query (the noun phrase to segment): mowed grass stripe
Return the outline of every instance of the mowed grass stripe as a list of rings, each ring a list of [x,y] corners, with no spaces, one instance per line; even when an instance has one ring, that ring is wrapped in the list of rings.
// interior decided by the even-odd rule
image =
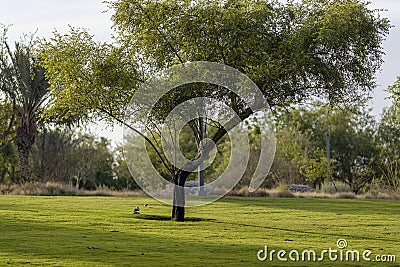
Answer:
[[[311,249],[318,251],[331,247],[336,248],[336,241],[340,238],[345,238],[349,244],[349,249],[370,249],[376,254],[396,254],[400,261],[400,202],[379,200],[303,199],[242,198],[238,197],[224,198],[213,204],[201,207],[188,208],[186,212],[188,221],[183,223],[169,221],[170,207],[147,197],[54,197],[0,196],[0,265],[10,265],[93,266],[286,266],[290,264],[276,261],[272,262],[258,262],[256,253],[266,245],[272,249],[298,250]],[[325,266],[365,266],[365,263],[326,262]],[[290,263],[296,266],[320,266],[321,263],[302,262]],[[141,207],[141,214],[137,216],[132,214],[135,205]],[[399,266],[394,263],[388,264],[376,263],[377,266]]]

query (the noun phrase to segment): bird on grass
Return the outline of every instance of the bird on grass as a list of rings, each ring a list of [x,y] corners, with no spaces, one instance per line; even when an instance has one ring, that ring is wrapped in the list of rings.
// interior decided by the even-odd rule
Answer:
[[[140,214],[140,208],[136,206],[133,212],[133,214]]]

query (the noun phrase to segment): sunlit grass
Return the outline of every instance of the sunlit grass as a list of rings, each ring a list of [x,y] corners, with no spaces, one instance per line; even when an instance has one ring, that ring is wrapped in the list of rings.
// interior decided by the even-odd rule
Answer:
[[[12,264],[17,265],[84,266],[273,266],[277,265],[288,266],[288,262],[269,261],[261,262],[257,260],[257,252],[266,245],[271,249],[297,250],[312,249],[319,251],[330,248],[336,248],[336,241],[340,238],[346,239],[350,249],[364,250],[369,248],[375,254],[394,254],[400,262],[400,202],[381,200],[339,199],[286,199],[229,197],[207,206],[186,209],[186,214],[188,221],[181,223],[169,220],[170,207],[146,197],[52,197],[0,196],[0,265]],[[327,262],[323,266],[366,266],[365,262],[356,263],[334,262]],[[321,266],[321,263],[300,262],[296,264],[290,261],[290,265],[301,266]],[[140,215],[131,214],[136,205],[142,209]],[[400,266],[395,263],[388,264],[376,263],[377,266]]]

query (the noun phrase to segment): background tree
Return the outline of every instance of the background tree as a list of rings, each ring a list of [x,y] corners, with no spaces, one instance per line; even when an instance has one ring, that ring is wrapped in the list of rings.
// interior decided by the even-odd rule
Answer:
[[[375,143],[376,125],[371,116],[362,110],[358,112],[340,111],[333,115],[332,121],[333,125],[331,129],[331,149],[333,157],[332,165],[334,169],[333,178],[337,180],[342,181],[349,185],[353,192],[357,193],[369,183],[373,180],[377,172],[376,165],[377,148]]]
[[[11,103],[6,102],[6,99],[0,98],[0,147],[0,151],[4,149],[5,149],[6,146],[10,144],[15,134],[15,129],[16,123],[15,116],[13,113],[13,107]]]
[[[0,183],[11,183],[15,182],[18,178],[18,161],[15,149],[12,144],[12,140],[15,134],[14,130],[16,122],[12,113],[12,104],[0,102]]]
[[[390,27],[388,21],[382,18],[364,2],[352,0],[332,1],[306,0],[302,2],[283,4],[276,1],[246,1],[242,0],[220,1],[154,1],[119,0],[108,3],[115,11],[113,16],[117,37],[115,45],[98,44],[84,31],[72,30],[69,35],[55,35],[54,39],[43,46],[42,63],[46,68],[56,100],[52,114],[67,116],[80,113],[87,115],[113,118],[120,122],[123,108],[128,102],[139,82],[153,73],[175,64],[200,60],[224,63],[241,71],[252,79],[262,91],[271,107],[297,103],[313,96],[329,97],[331,101],[351,101],[369,92],[374,86],[374,76],[382,61],[382,43]],[[155,109],[152,117],[157,118],[156,123],[160,123],[174,106],[189,98],[197,96],[209,96],[224,102],[234,110],[243,121],[253,114],[243,100],[222,87],[194,85],[180,88],[163,98]],[[190,172],[168,166],[175,184],[183,186]],[[184,207],[176,204],[173,208],[173,218],[184,221]],[[221,126],[210,138],[217,144],[227,132]],[[199,145],[194,160],[203,157],[209,150]],[[191,165],[193,171],[199,166]],[[146,140],[153,143],[157,140]]]
[[[376,177],[377,169],[376,161],[378,153],[375,140],[376,132],[376,123],[365,107],[334,107],[320,103],[314,105],[293,109],[288,112],[283,111],[279,117],[277,139],[278,139],[277,154],[278,163],[282,161],[289,167],[290,173],[295,174],[303,181],[313,181],[314,185],[320,184],[327,178],[326,165],[326,133],[330,133],[331,161],[331,172],[334,180],[341,181],[349,185],[354,192],[358,192]],[[279,159],[283,153],[283,160]]]
[[[309,131],[303,132],[291,125],[282,127],[282,124],[277,130],[277,146],[274,161],[269,176],[272,181],[270,182],[271,186],[275,186],[280,183],[289,184],[309,184],[315,187],[323,182],[326,177],[326,170],[327,162],[324,149],[319,146],[315,141],[315,136]]]
[[[43,131],[38,136],[37,141],[32,150],[33,157],[31,159],[32,173],[32,177],[35,181],[43,183],[50,182],[56,182],[69,185],[78,189],[88,189],[92,190],[98,188],[112,188],[114,185],[114,176],[113,172],[114,158],[111,150],[109,141],[104,138],[98,138],[89,134],[81,134],[75,130],[63,129],[64,130],[57,129]]]
[[[130,172],[126,163],[126,160],[123,155],[123,151],[122,147],[117,147],[114,151],[115,158],[115,162],[113,166],[113,170],[115,175],[114,183],[113,184],[113,188],[117,190],[136,190],[140,189],[133,178],[131,173]]]
[[[379,125],[378,132],[379,158],[379,168],[381,172],[381,182],[393,192],[397,192],[400,188],[400,156],[399,152],[400,142],[400,126],[398,118],[398,111],[395,105],[384,111],[384,112]]]
[[[15,129],[7,129],[6,133],[10,134],[14,132],[13,143],[17,146],[19,165],[19,183],[28,182],[30,178],[29,163],[29,158],[30,152],[38,132],[38,120],[44,104],[48,95],[48,84],[44,74],[44,68],[36,64],[35,58],[34,45],[32,40],[15,43],[15,48],[13,52],[7,42],[6,34],[8,29],[2,27],[3,34],[0,38],[0,98],[7,104],[12,106],[12,112],[9,125],[13,125],[13,119],[17,120]]]
[[[71,184],[70,178],[72,174],[72,170],[74,167],[73,162],[68,162],[67,158],[70,154],[73,133],[69,131],[57,129],[51,130],[43,129],[39,134],[36,142],[32,149],[32,155],[31,162],[33,179],[38,182],[44,183],[49,182],[55,182],[67,184]]]
[[[397,116],[398,120],[400,120],[400,98],[400,76],[398,76],[396,81],[390,86],[389,86],[387,90],[390,94],[391,92],[391,98],[393,101],[393,107],[391,111],[392,112],[394,112]]]
[[[393,102],[392,106],[384,111],[381,120],[379,124],[377,141],[379,148],[379,168],[381,172],[381,182],[393,192],[398,192],[400,185],[400,156],[398,151],[400,146],[400,95],[400,77],[398,77],[396,82],[387,89],[391,94]]]

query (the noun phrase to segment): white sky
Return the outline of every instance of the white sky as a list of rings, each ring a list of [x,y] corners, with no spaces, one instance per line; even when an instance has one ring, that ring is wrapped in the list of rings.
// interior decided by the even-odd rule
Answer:
[[[112,32],[111,28],[112,24],[110,20],[111,12],[104,12],[107,8],[106,4],[102,3],[102,0],[0,0],[0,23],[11,26],[8,36],[11,42],[18,40],[23,33],[35,32],[37,29],[37,35],[44,37],[51,37],[54,30],[64,33],[68,30],[68,25],[86,28],[100,41],[109,41],[111,37]],[[373,114],[378,116],[382,113],[382,108],[390,105],[390,100],[385,99],[389,95],[383,90],[395,81],[397,76],[400,76],[399,64],[400,60],[400,1],[396,0],[371,0],[373,8],[383,8],[388,10],[383,12],[383,16],[388,17],[395,27],[391,29],[390,35],[384,45],[386,55],[384,58],[385,62],[383,66],[382,72],[377,75],[379,87],[375,90],[372,105],[373,109]],[[99,134],[108,136],[114,140],[121,140],[122,133],[121,129],[117,129],[113,132],[106,131],[102,125],[97,127],[93,127],[93,131]]]

